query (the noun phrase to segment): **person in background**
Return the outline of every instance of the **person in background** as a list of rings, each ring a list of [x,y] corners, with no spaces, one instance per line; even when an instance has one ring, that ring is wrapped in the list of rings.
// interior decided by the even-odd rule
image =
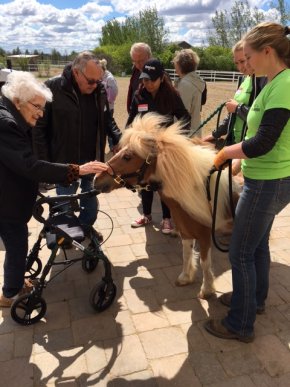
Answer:
[[[247,114],[253,102],[267,82],[267,78],[261,74],[257,74],[257,76],[253,73],[253,69],[248,65],[244,53],[242,40],[233,45],[232,51],[235,65],[238,71],[243,74],[239,79],[239,85],[233,98],[226,102],[226,106],[228,113],[235,114],[234,121],[233,135],[232,142],[239,142],[244,139],[246,131],[246,124]],[[212,134],[203,138],[204,141],[211,141],[219,138],[222,136],[227,134],[231,115],[229,114]]]
[[[109,104],[110,111],[113,117],[114,111],[114,106],[116,98],[118,94],[118,87],[117,82],[115,78],[111,72],[107,69],[107,60],[105,59],[101,59],[100,62],[101,65],[103,70],[102,82],[105,88],[107,95],[107,97]]]
[[[104,161],[106,134],[111,135],[114,146],[118,144],[121,133],[110,115],[106,117],[105,112],[109,113],[106,108],[107,100],[105,88],[101,81],[103,74],[102,66],[96,56],[87,50],[76,56],[73,62],[65,67],[62,75],[45,81],[53,95],[53,101],[48,105],[45,113],[38,122],[34,131],[34,145],[36,153],[39,159],[55,162],[80,164],[95,160]],[[80,224],[85,225],[94,225],[97,215],[98,202],[96,196],[80,200],[81,210],[79,216]],[[75,194],[78,188],[78,182],[73,182],[69,187],[59,183],[56,188],[57,195]],[[80,178],[80,187],[83,192],[89,191],[92,187],[93,176],[88,175]]]
[[[127,109],[129,115],[130,109],[132,101],[134,94],[138,88],[140,83],[140,79],[139,78],[146,61],[152,57],[151,49],[148,44],[141,42],[137,42],[139,43],[135,43],[131,46],[130,53],[131,59],[133,64],[132,73],[129,84],[127,98]]]
[[[191,49],[183,49],[175,53],[173,60],[175,70],[179,78],[176,83],[176,87],[180,95],[184,105],[190,114],[191,116],[191,132],[194,133],[201,123],[201,106],[202,94],[206,86],[205,82],[196,72],[200,60],[196,52]],[[195,136],[201,137],[202,135],[201,129],[195,133]]]
[[[33,153],[32,132],[38,119],[43,116],[47,101],[52,102],[52,92],[44,85],[39,83],[30,72],[15,71],[8,75],[7,82],[2,88],[3,95],[0,99],[0,193],[0,234],[6,251],[4,265],[4,277],[3,292],[0,296],[0,307],[10,307],[17,296],[32,290],[32,285],[28,280],[24,281],[26,259],[28,251],[28,228],[27,224],[32,215],[32,209],[37,197],[38,183],[42,181],[70,184],[81,176],[98,173],[107,169],[106,165],[96,161],[79,165],[68,163],[57,164],[39,160]]]
[[[111,72],[107,69],[107,60],[105,59],[101,59],[100,62],[101,65],[103,70],[102,82],[105,88],[107,95],[107,99],[108,101],[110,114],[105,113],[105,119],[112,119],[114,114],[114,106],[116,98],[118,94],[118,87],[117,82],[115,78]],[[114,148],[113,141],[110,135],[108,135],[108,141],[110,150],[113,151]]]
[[[271,22],[265,22],[259,24],[247,33],[243,39],[244,56],[255,74],[266,74],[268,79],[267,84],[254,101],[247,115],[247,124],[248,128],[245,140],[223,148],[215,157],[214,165],[217,170],[228,160],[235,158],[242,159],[242,169],[244,176],[244,183],[243,190],[237,205],[232,236],[230,241],[229,256],[232,268],[232,274],[233,292],[222,295],[229,303],[230,309],[226,317],[222,319],[211,319],[206,322],[205,329],[212,335],[225,339],[235,339],[245,342],[250,342],[254,340],[254,325],[257,313],[262,314],[265,310],[265,302],[268,296],[270,261],[269,236],[276,215],[290,203],[290,100],[289,96],[290,84],[290,41],[287,36],[290,32],[290,28]]]
[[[139,89],[135,92],[131,106],[130,112],[126,126],[130,125],[138,114],[145,114],[149,112],[156,112],[164,116],[164,127],[173,123],[174,118],[179,119],[184,121],[184,129],[189,130],[190,126],[190,116],[183,103],[178,93],[165,73],[162,63],[158,60],[153,58],[147,61],[144,66],[140,75],[141,82]],[[151,212],[154,192],[141,190],[141,195],[143,211],[142,217],[133,221],[130,225],[134,228],[145,226],[152,221]],[[173,227],[169,208],[161,200],[163,218],[161,225],[162,233],[169,234],[173,231]]]

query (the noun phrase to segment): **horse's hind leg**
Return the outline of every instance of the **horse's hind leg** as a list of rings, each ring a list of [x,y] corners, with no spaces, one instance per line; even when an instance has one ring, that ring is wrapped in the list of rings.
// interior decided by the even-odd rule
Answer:
[[[182,240],[183,248],[183,268],[182,272],[178,277],[176,281],[176,285],[179,286],[183,286],[189,284],[193,282],[196,270],[196,261],[195,257],[193,253],[193,240],[191,239],[184,239]]]
[[[200,263],[203,273],[203,280],[201,288],[198,297],[201,298],[205,299],[209,297],[213,294],[215,293],[214,282],[214,276],[212,272],[211,263],[211,249],[207,243],[204,244],[201,240],[200,243]]]

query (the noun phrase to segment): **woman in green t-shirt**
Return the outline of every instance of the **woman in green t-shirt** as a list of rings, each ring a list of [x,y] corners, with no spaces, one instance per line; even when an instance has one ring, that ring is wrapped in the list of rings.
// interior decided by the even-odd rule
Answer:
[[[257,75],[264,75],[268,76],[268,82],[253,103],[247,117],[248,132],[244,141],[223,148],[217,155],[214,161],[216,169],[221,168],[228,159],[242,159],[242,169],[244,176],[244,186],[236,210],[236,215],[230,245],[229,256],[232,267],[233,292],[224,294],[221,298],[222,303],[230,305],[230,309],[225,319],[212,319],[206,322],[205,327],[207,331],[215,336],[226,339],[235,339],[245,342],[251,342],[254,338],[254,324],[256,317],[256,313],[263,313],[265,309],[265,302],[268,293],[270,261],[269,236],[275,216],[290,202],[290,100],[289,96],[290,84],[290,41],[287,37],[290,33],[290,28],[282,26],[276,23],[265,22],[254,27],[243,39],[244,51],[247,61]]]

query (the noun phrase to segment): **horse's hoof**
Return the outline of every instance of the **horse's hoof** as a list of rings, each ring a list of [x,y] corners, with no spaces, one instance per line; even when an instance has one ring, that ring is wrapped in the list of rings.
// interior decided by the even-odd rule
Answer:
[[[214,292],[210,293],[205,293],[201,291],[200,291],[197,296],[198,298],[202,299],[207,300],[213,297],[215,293]]]
[[[193,283],[193,279],[192,281],[181,280],[177,279],[175,282],[175,285],[179,287],[186,286],[192,283]]]

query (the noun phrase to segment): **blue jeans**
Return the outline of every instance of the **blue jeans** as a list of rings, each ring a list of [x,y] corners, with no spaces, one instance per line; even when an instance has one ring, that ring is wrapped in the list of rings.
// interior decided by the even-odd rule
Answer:
[[[96,220],[97,216],[98,206],[98,200],[96,196],[85,198],[80,200],[80,204],[81,210],[79,216],[80,223],[84,225],[93,225]],[[56,190],[57,195],[70,195],[76,193],[79,185],[78,182],[73,182],[70,186],[66,187],[67,186],[57,185]],[[92,189],[93,176],[87,175],[80,178],[80,184],[81,192],[86,192]]]
[[[0,221],[0,234],[6,251],[4,263],[4,284],[2,288],[3,294],[6,297],[10,298],[18,294],[22,287],[23,288],[27,254],[28,252],[28,228],[26,223],[8,223]]]
[[[233,292],[230,311],[227,316],[223,321],[224,325],[230,330],[242,336],[253,336],[257,307],[263,307],[268,294],[270,262],[269,237],[275,216],[290,202],[290,177],[273,180],[256,180],[245,178],[243,190],[236,209],[236,213],[233,231],[230,244],[229,257],[232,268],[232,272]]]

